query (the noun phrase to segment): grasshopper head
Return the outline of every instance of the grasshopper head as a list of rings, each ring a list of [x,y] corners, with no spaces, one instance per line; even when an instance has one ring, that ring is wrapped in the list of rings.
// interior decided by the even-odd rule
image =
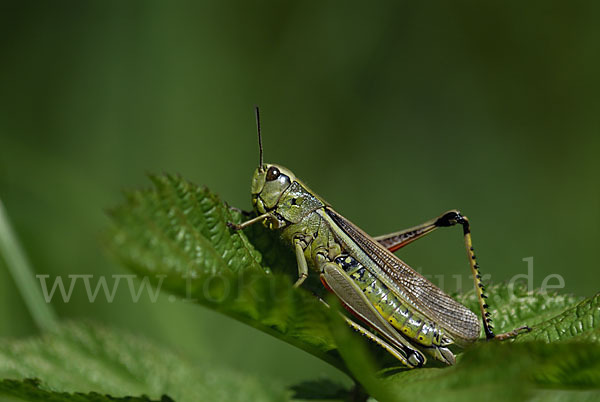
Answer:
[[[276,207],[282,195],[289,187],[295,179],[294,174],[288,169],[278,165],[272,164],[261,164],[255,171],[252,180],[251,190],[252,194],[252,202],[256,211],[261,214]]]

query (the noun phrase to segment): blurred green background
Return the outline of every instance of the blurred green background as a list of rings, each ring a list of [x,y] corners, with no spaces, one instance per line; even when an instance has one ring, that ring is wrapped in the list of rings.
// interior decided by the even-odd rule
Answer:
[[[597,252],[599,237],[600,30],[598,2],[517,1],[483,5],[478,2],[316,2],[239,1],[221,2],[104,1],[2,2],[0,13],[0,196],[37,274],[54,276],[73,274],[110,275],[128,273],[105,255],[99,238],[109,222],[104,210],[122,201],[122,189],[149,187],[145,173],[175,172],[218,193],[232,205],[249,210],[249,180],[258,158],[252,105],[261,106],[265,159],[287,166],[351,220],[374,236],[414,225],[457,207],[471,218],[475,247],[483,270],[495,281],[507,280],[528,268],[523,258],[534,256],[534,286],[539,287],[547,274],[561,274],[567,291],[586,296],[599,290]],[[159,297],[159,303],[132,303],[126,287],[121,287],[113,303],[89,303],[83,289],[76,288],[70,304],[54,298],[53,306],[62,318],[94,319],[162,341],[196,359],[289,383],[325,375],[343,377],[312,356],[204,308]],[[446,276],[442,286],[451,292],[457,287],[452,275],[464,275],[463,289],[470,288],[460,229],[440,231],[400,252],[400,256],[423,273]],[[6,268],[0,265],[0,336],[22,336],[38,332]]]

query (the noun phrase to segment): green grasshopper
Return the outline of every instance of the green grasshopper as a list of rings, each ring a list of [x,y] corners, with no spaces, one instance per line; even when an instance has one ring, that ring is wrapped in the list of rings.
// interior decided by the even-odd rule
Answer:
[[[263,156],[259,112],[256,107],[256,116],[259,142],[260,162],[252,178],[252,202],[257,216],[240,224],[229,224],[232,228],[239,230],[260,221],[269,229],[279,231],[282,239],[294,249],[297,261],[298,278],[293,287],[299,287],[308,276],[309,267],[318,273],[324,286],[336,295],[347,309],[371,330],[344,315],[344,319],[349,325],[382,347],[409,368],[420,367],[427,362],[424,353],[450,366],[456,362],[449,345],[463,347],[477,340],[482,329],[479,320],[473,312],[457,302],[393,254],[393,252],[441,227],[462,225],[468,258],[476,289],[486,339],[505,339],[516,336],[521,330],[530,330],[525,326],[500,335],[494,335],[483,285],[473,249],[469,221],[456,210],[446,212],[436,218],[410,229],[372,238],[337,212],[323,199],[305,185],[289,170],[279,165],[263,163]]]

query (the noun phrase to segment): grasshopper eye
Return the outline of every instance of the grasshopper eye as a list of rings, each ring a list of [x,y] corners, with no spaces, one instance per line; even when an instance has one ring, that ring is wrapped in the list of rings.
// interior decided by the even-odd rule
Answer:
[[[273,166],[269,168],[266,175],[266,181],[271,181],[275,180],[280,176],[280,172],[278,168]]]

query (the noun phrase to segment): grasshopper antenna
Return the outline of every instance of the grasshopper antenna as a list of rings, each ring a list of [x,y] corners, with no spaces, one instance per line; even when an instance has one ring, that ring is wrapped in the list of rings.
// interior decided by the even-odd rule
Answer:
[[[257,129],[258,136],[259,150],[259,171],[263,171],[263,154],[262,141],[261,132],[260,117],[259,108],[256,104],[255,107],[255,113]]]

